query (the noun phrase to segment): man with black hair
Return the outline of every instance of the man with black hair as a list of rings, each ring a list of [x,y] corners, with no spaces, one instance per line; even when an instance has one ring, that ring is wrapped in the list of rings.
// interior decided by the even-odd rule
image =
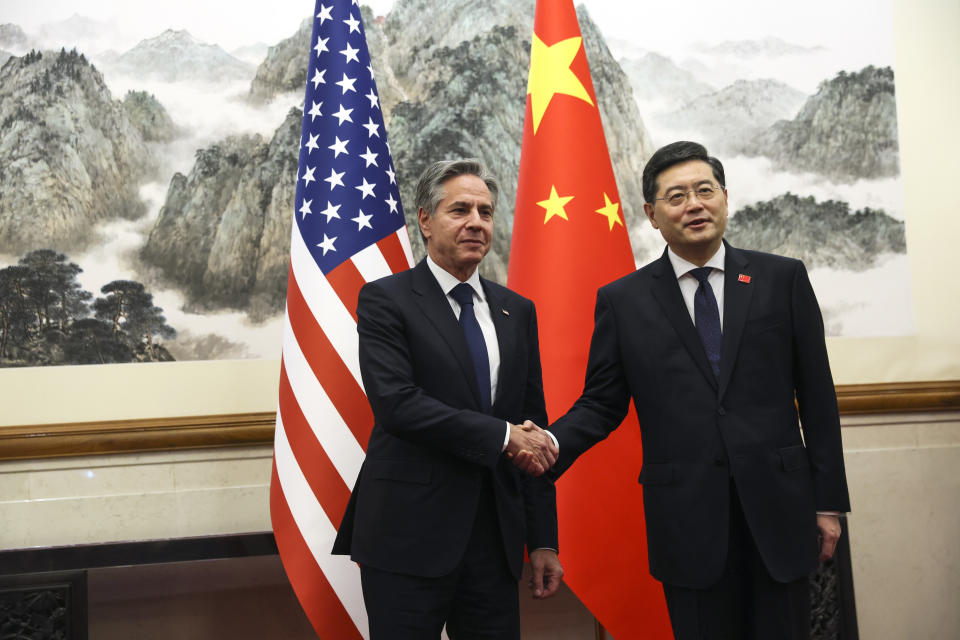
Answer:
[[[555,475],[563,472],[583,452],[619,426],[633,398],[642,435],[644,463],[638,479],[643,486],[650,571],[663,585],[676,639],[783,640],[809,638],[810,610],[807,578],[821,560],[831,557],[840,534],[839,514],[849,510],[836,397],[825,346],[822,317],[803,263],[797,260],[733,247],[723,240],[727,219],[727,191],[723,165],[698,143],[677,141],[656,151],[643,171],[644,212],[668,244],[661,258],[599,290],[584,391],[569,412],[549,428],[561,445]]]

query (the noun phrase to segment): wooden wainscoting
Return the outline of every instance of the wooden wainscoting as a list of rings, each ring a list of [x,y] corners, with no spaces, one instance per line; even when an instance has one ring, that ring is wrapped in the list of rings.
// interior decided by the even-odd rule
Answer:
[[[274,412],[195,416],[170,418],[123,420],[0,427],[0,460],[16,460],[106,454],[260,445],[272,444],[275,419]],[[842,385],[837,386],[839,408],[842,415],[923,412],[960,410],[960,380],[953,381]]]

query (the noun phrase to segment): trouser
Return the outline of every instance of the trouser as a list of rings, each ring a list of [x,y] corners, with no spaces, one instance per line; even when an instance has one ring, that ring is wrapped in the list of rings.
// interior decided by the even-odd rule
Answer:
[[[713,586],[703,589],[691,589],[667,584],[663,585],[670,617],[676,640],[809,640],[811,603],[807,577],[786,583],[777,582],[769,574],[749,530],[735,486],[731,480],[729,538],[726,564],[720,581]]]
[[[371,640],[437,640],[445,623],[451,640],[520,640],[518,584],[507,563],[490,483],[485,482],[467,549],[462,560],[452,573],[438,577],[424,577],[393,573],[361,566],[361,581],[368,617]]]

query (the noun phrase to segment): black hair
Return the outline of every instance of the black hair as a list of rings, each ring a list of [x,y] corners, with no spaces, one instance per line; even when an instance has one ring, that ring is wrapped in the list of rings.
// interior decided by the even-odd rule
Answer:
[[[651,157],[644,168],[642,175],[642,191],[645,202],[653,204],[658,188],[657,180],[660,174],[675,165],[692,160],[700,160],[707,163],[711,167],[713,174],[721,189],[725,188],[725,176],[722,164],[718,159],[709,155],[706,148],[701,144],[689,141],[677,141],[660,148]]]

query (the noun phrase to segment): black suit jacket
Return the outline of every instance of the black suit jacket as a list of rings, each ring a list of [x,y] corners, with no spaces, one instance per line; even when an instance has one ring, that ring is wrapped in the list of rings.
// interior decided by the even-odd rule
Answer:
[[[533,303],[501,286],[481,278],[499,341],[500,369],[495,401],[489,415],[481,410],[478,384],[464,334],[441,288],[424,260],[410,270],[369,283],[361,289],[357,308],[361,375],[376,420],[367,453],[335,542],[334,553],[347,554],[361,564],[396,573],[432,577],[450,573],[463,557],[477,510],[484,473],[490,476],[508,565],[518,579],[522,568],[524,546],[557,548],[556,504],[553,483],[545,478],[533,479],[516,469],[501,453],[507,421],[519,424],[526,419],[546,425],[536,317]]]
[[[584,392],[569,412],[550,428],[561,443],[557,473],[570,466],[577,456],[621,424],[632,396],[642,433],[644,463],[638,480],[643,484],[650,569],[654,578],[678,586],[703,589],[719,580],[726,557],[731,475],[758,549],[772,577],[783,582],[804,576],[816,568],[818,553],[816,510],[849,511],[835,391],[828,363],[821,315],[803,264],[797,260],[751,251],[726,247],[723,338],[719,379],[713,374],[667,255],[598,290],[594,327]]]

